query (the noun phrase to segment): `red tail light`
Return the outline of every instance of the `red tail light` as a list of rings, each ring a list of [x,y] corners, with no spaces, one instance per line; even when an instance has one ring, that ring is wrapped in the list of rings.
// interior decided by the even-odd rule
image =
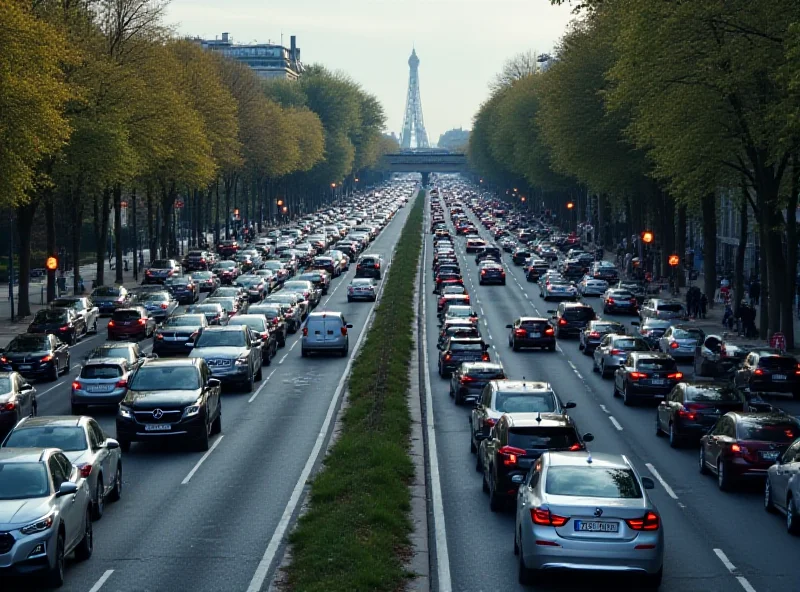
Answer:
[[[497,424],[497,420],[492,418],[486,418],[485,420],[485,424],[490,427],[492,427]]]
[[[452,355],[450,353],[446,353],[444,356],[444,360],[446,361],[450,361],[448,360],[452,359]]]
[[[200,263],[206,263],[206,259],[205,258],[201,258],[200,261]]]
[[[569,517],[564,517],[551,513],[549,509],[539,508],[531,508],[531,517],[533,522],[538,525],[560,527],[565,525],[569,521]]]
[[[8,361],[7,357],[3,356],[1,357],[0,358],[0,362],[4,363],[8,363]]]
[[[12,401],[11,401],[1,404],[0,405],[0,410],[9,411],[13,411],[16,407],[16,403]]]
[[[625,520],[625,521],[630,529],[638,531],[654,531],[659,529],[660,525],[660,518],[655,512],[648,511],[643,518],[629,519]]]
[[[623,350],[614,348],[616,349],[612,349],[610,352],[611,355],[619,355],[623,353]]]
[[[760,376],[765,374],[765,373],[761,368],[757,368],[754,372],[754,374]]]
[[[615,302],[614,298],[609,297],[607,300],[607,303],[610,304],[615,304]]]
[[[669,373],[667,377],[671,379],[678,380],[682,379],[683,377],[683,373],[681,372],[676,372],[674,373]]]
[[[631,372],[630,374],[629,372],[629,377],[634,380],[638,380],[643,378],[647,378],[648,375],[645,373],[635,372]]]
[[[678,408],[678,416],[685,419],[691,420],[695,420],[696,416],[692,409],[684,407]]]
[[[376,263],[374,267],[376,268],[374,269],[380,269],[380,264],[378,263]]]
[[[488,362],[489,360],[490,362],[490,356],[487,351],[482,354],[482,361]]]
[[[308,329],[307,327],[303,327],[302,333],[304,337],[307,337],[308,335]]]
[[[545,334],[548,335],[553,335],[554,333],[554,329],[550,327],[549,327],[545,330]]]
[[[112,320],[109,320],[108,325],[106,326],[111,327],[115,326],[115,322]]]
[[[464,384],[468,383],[473,382],[477,379],[468,375],[461,376],[460,383]]]
[[[503,458],[503,464],[507,466],[511,466],[517,464],[518,457],[526,455],[526,451],[523,449],[510,446],[503,446],[498,450],[498,454]]]
[[[141,318],[137,321],[139,325],[146,325],[146,319]]]
[[[85,464],[80,464],[76,466],[80,473],[81,477],[88,478],[92,472],[93,466],[87,463],[83,463]]]
[[[679,348],[679,344],[678,343],[673,341],[670,345],[670,348],[673,349],[677,349]]]
[[[631,298],[630,301],[631,304],[637,304],[637,302],[635,298]]]
[[[70,326],[69,325],[65,325],[61,327],[60,326],[59,331],[60,331],[64,332],[69,330],[70,328]]]
[[[516,329],[514,332],[516,336],[518,336],[523,337],[527,335],[527,331],[524,329],[523,329],[519,328],[521,329]]]
[[[53,360],[53,355],[49,354],[41,358],[40,362],[48,362]]]
[[[481,275],[485,275],[486,274],[486,270],[481,270]]]
[[[599,338],[600,336],[599,332],[595,331],[591,331],[589,335],[590,338]]]
[[[262,332],[261,335],[262,340],[264,340],[268,339],[269,335],[269,333],[265,331],[266,332]]]
[[[558,320],[559,324],[560,325],[567,325],[567,321],[564,319],[562,318]]]
[[[123,379],[118,381],[115,385],[115,388],[127,388],[128,384],[127,380]]]
[[[744,449],[737,443],[732,443],[729,448],[730,452],[738,454],[744,451],[746,452],[746,449]]]
[[[277,325],[279,323],[279,319],[277,317],[272,319],[272,323],[273,325]]]
[[[168,308],[168,304],[167,303],[163,303],[160,305],[162,309],[166,310]]]
[[[347,328],[346,326],[342,326],[341,328],[341,332],[342,336],[346,336],[347,334]]]
[[[155,335],[155,338],[158,340],[163,340],[163,334],[159,333]]]

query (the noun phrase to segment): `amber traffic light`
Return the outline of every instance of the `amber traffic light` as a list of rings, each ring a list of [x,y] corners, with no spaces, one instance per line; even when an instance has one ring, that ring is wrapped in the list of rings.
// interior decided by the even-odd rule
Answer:
[[[572,209],[574,208],[574,203],[572,202],[568,202],[566,205],[567,209],[571,210]]]
[[[57,257],[53,256],[49,256],[46,260],[45,266],[47,270],[52,271],[53,271],[57,270],[58,266],[58,261]]]
[[[673,267],[677,266],[680,262],[680,259],[678,255],[673,254],[669,256],[668,261],[669,265]]]
[[[283,206],[283,200],[279,199],[278,201],[277,199],[277,205],[280,206],[278,207]]]
[[[654,238],[654,234],[650,231],[646,231],[642,233],[642,240],[645,244],[649,244],[653,242]]]

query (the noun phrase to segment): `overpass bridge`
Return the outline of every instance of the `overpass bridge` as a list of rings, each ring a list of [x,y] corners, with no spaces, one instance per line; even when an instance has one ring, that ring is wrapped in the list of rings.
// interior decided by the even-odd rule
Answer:
[[[427,184],[429,175],[434,172],[445,173],[459,173],[468,171],[467,159],[465,154],[446,151],[424,150],[415,150],[384,155],[386,169],[394,173],[421,173],[423,177],[423,184]]]

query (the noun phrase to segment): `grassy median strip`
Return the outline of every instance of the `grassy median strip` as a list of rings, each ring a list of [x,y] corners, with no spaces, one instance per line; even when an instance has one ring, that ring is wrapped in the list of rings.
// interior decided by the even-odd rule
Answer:
[[[349,381],[349,406],[343,415],[343,430],[325,461],[325,467],[312,482],[309,511],[300,519],[290,540],[293,545],[292,559],[287,574],[288,589],[300,591],[350,592],[399,590],[410,575],[403,565],[410,553],[408,537],[411,531],[409,485],[413,475],[413,466],[408,454],[409,438],[411,424],[407,400],[409,362],[413,346],[414,292],[421,243],[424,196],[420,195],[410,212],[398,244],[373,324],[354,363]]]

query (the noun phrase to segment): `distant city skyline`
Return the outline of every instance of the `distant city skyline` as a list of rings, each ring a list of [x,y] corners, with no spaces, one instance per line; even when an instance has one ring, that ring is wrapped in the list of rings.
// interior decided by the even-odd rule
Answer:
[[[296,0],[286,3],[251,0],[173,0],[167,9],[166,20],[179,35],[213,39],[228,31],[236,43],[274,42],[288,45],[290,35],[296,35],[306,65],[317,63],[346,73],[382,102],[387,116],[387,131],[399,134],[402,126],[408,79],[408,58],[413,47],[418,54],[422,108],[429,138],[435,139],[448,130],[456,128],[471,129],[473,115],[488,96],[490,83],[507,59],[523,51],[551,52],[572,17],[570,6],[551,7],[549,0],[368,0]]]

